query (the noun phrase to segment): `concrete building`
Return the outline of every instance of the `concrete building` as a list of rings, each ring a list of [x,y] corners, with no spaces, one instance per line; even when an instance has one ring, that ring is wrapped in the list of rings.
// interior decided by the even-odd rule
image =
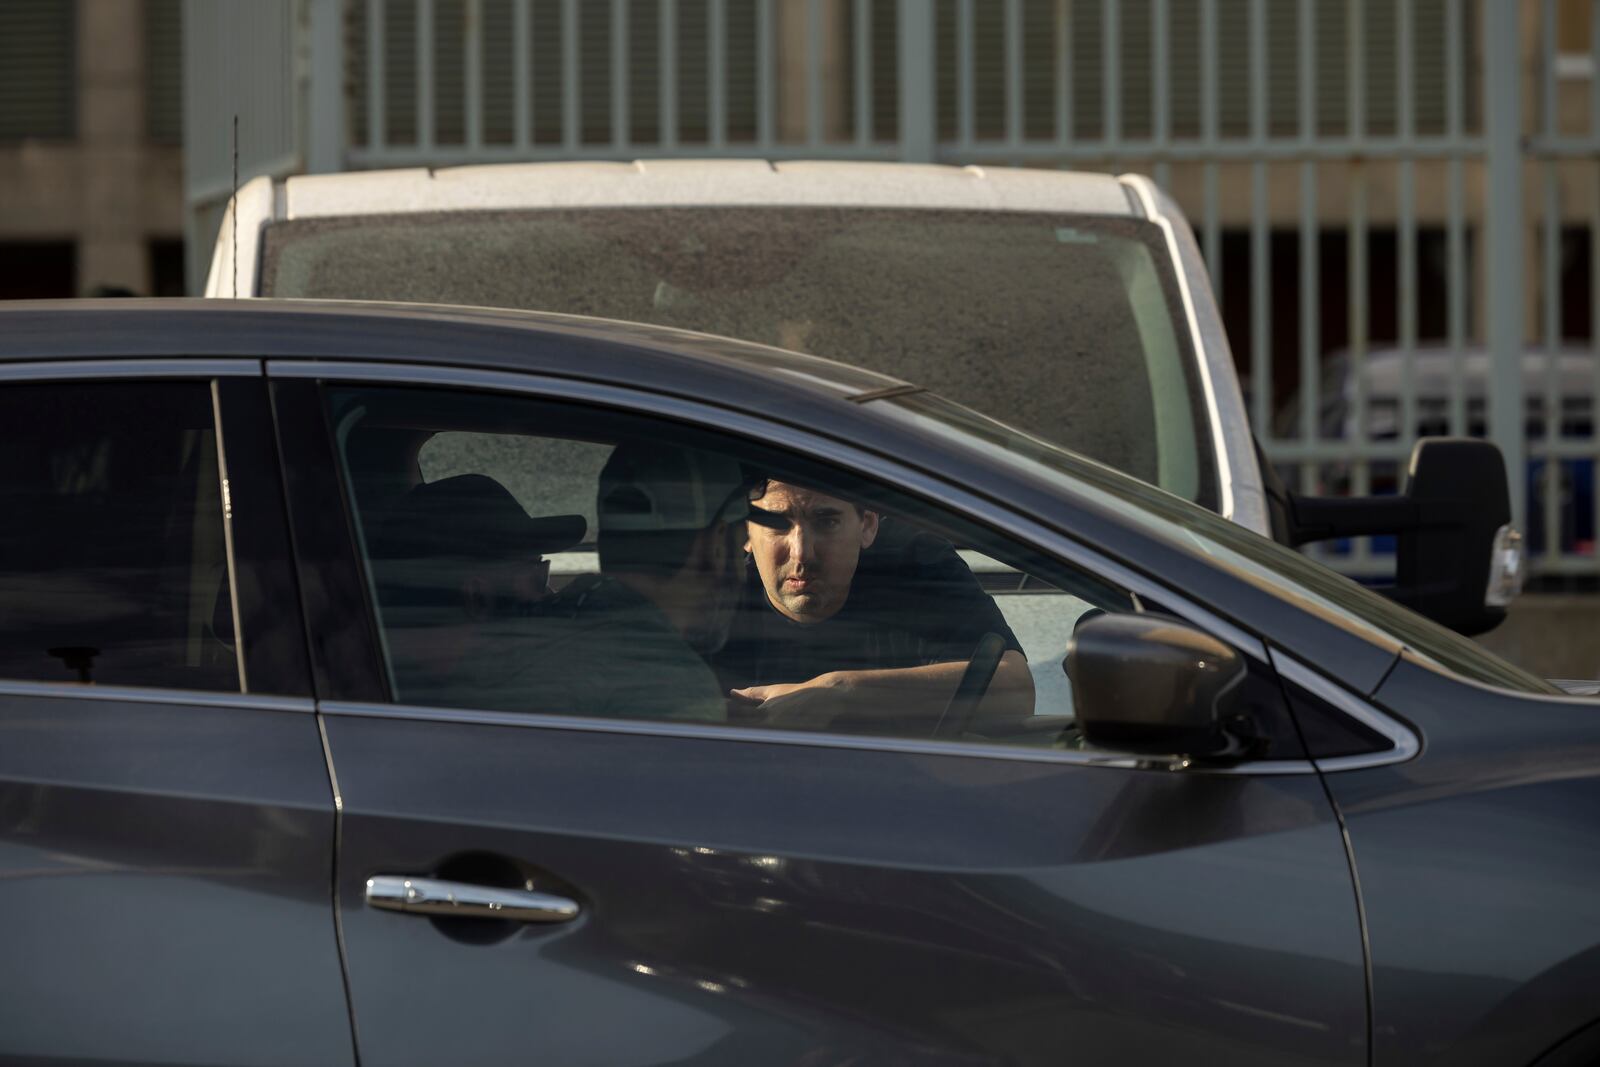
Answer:
[[[184,284],[182,242],[186,214],[182,181],[180,4],[175,0],[7,0],[0,4],[0,298],[79,296],[101,289],[127,290],[141,295],[182,293]]]

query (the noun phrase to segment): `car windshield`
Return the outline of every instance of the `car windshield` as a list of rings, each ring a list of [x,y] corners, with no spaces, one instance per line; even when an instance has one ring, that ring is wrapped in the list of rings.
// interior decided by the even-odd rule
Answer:
[[[1444,668],[1479,683],[1526,692],[1558,694],[1558,688],[1498,658],[1468,638],[1440,626],[1304,556],[1166,492],[1021,433],[941,397],[924,392],[885,399],[879,402],[926,429],[982,447],[990,454],[1070,487],[1075,493],[1092,495],[1126,518],[1168,538],[1176,525],[1192,547],[1254,578],[1280,594],[1287,592],[1351,623],[1353,628],[1396,640]]]
[[[936,390],[1011,425],[1074,449],[1204,506],[1215,507],[1218,495],[1201,382],[1185,332],[1180,298],[1159,228],[1135,219],[1016,212],[766,206],[762,207],[602,208],[400,214],[291,220],[270,225],[264,235],[261,296],[413,301],[532,309],[652,323],[749,340],[859,365]]]

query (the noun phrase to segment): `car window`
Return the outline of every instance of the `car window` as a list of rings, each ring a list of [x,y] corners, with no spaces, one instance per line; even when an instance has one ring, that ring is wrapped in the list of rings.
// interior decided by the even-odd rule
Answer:
[[[1205,405],[1174,274],[1160,228],[1144,220],[1028,212],[775,206],[759,207],[600,208],[444,212],[285,220],[268,225],[264,235],[261,295],[431,302],[532,309],[658,324],[764,343],[878,371],[949,395],[987,414],[1078,450],[1208,507],[1217,505],[1216,478]]]
[[[902,493],[764,445],[634,415],[523,398],[405,388],[334,387],[326,394],[359,532],[394,700],[404,704],[595,717],[657,719],[1064,748],[1079,747],[1063,659],[1075,625],[1088,614],[1136,610],[1127,591]],[[964,675],[988,655],[992,672],[972,703],[951,702]]]
[[[73,383],[0,386],[0,421],[7,446],[0,450],[0,679],[152,686],[205,690],[239,690],[213,406],[210,388],[202,383]]]

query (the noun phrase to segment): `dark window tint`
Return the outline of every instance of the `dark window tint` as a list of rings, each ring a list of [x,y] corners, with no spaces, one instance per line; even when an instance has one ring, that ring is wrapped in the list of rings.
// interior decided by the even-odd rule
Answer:
[[[238,690],[213,411],[209,387],[199,383],[143,384],[7,385],[0,393],[0,646],[0,678],[225,690]]]
[[[70,241],[0,241],[0,299],[34,299],[69,298],[77,295],[76,270],[76,245]]]
[[[1393,742],[1376,731],[1342,713],[1327,702],[1291,685],[1287,690],[1294,715],[1304,739],[1308,754],[1313,758],[1324,759],[1386,751],[1394,747]]]
[[[177,297],[186,295],[185,247],[182,239],[152,239],[148,245],[150,269],[150,295],[158,297]]]

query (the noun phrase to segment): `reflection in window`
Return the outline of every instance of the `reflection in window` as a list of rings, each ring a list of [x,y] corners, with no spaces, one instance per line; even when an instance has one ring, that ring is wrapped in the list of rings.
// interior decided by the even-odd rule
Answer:
[[[377,388],[329,392],[397,702],[594,717],[681,720],[784,729],[1073,747],[1072,701],[1062,662],[1074,625],[1089,610],[1131,611],[1126,593],[887,488],[764,446],[635,416],[520,398]]]

